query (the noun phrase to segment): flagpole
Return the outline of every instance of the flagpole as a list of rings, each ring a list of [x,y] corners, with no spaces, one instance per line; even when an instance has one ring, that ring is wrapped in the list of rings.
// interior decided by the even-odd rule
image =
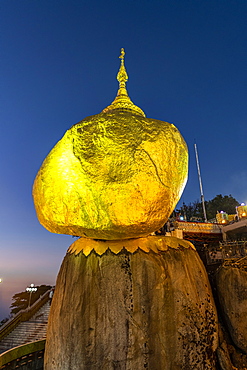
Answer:
[[[204,217],[204,221],[207,222],[207,218],[205,205],[205,201],[203,191],[201,175],[200,170],[199,160],[198,156],[197,147],[196,143],[194,144],[196,159],[198,174],[199,183],[200,189],[201,199],[203,211]]]

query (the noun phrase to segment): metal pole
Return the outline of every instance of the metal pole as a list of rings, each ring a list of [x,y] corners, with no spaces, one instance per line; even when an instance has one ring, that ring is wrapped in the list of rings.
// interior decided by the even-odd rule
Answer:
[[[29,300],[28,307],[30,307],[31,298],[32,290],[30,290]]]
[[[31,300],[31,296],[32,292],[38,291],[37,290],[37,288],[33,285],[35,284],[30,284],[30,287],[28,287],[27,286],[26,291],[30,293],[29,298],[28,308],[29,307],[30,307]]]
[[[203,210],[204,217],[204,221],[207,222],[207,218],[205,205],[205,201],[203,192],[202,181],[200,171],[199,160],[198,156],[197,147],[196,143],[194,144],[196,159],[198,174],[200,190],[202,206]]]

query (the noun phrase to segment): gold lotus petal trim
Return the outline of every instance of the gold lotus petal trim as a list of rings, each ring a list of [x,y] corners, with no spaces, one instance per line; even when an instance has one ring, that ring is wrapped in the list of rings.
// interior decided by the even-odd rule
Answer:
[[[150,247],[145,243],[142,244],[142,242],[139,246],[139,249],[143,250],[144,252],[149,253],[150,251]]]
[[[77,249],[75,244],[74,243],[68,248],[70,249],[70,253],[73,254],[75,252],[76,252]]]
[[[156,245],[154,244],[152,245],[150,245],[150,250],[154,251],[152,252],[158,253],[159,251]]]
[[[170,247],[171,249],[188,248],[195,249],[194,245],[188,241],[179,239],[174,237],[158,236],[147,236],[149,237],[135,239],[115,240],[105,241],[86,238],[80,238],[75,241],[68,249],[67,253],[77,255],[81,252],[87,257],[92,251],[101,256],[109,249],[113,253],[117,255],[122,251],[125,250],[132,254],[136,252],[139,249],[147,253],[151,251],[155,253],[159,253],[161,251],[167,251]]]
[[[87,256],[91,253],[94,248],[91,246],[87,245],[83,250],[84,255]],[[76,254],[80,253],[78,252],[77,252],[76,248],[75,250]]]
[[[103,242],[102,244],[100,243],[98,244],[97,249],[97,254],[102,255],[105,253],[108,248],[108,247],[107,243]]]
[[[179,246],[180,246],[184,247],[185,245],[185,241],[184,240],[180,240],[179,242]]]
[[[168,246],[164,241],[162,238],[159,238],[157,241],[157,246],[158,244],[157,249],[160,251],[166,251],[168,250]]]
[[[123,247],[121,243],[117,244],[115,244],[115,243],[108,248],[115,254],[119,254],[124,247]]]
[[[168,242],[168,247],[175,249],[178,249],[179,247],[179,238],[177,243],[174,239],[170,239]]]

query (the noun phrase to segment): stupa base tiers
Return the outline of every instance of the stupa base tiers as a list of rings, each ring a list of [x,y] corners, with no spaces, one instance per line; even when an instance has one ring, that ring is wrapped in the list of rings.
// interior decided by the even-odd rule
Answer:
[[[148,253],[138,248],[133,254],[124,249],[117,254],[108,249],[101,256],[92,250],[88,256],[81,252],[70,250],[65,257],[59,273],[49,318],[45,357],[45,370],[76,370],[81,369],[90,370],[103,369],[136,370],[142,369],[163,370],[179,370],[184,369],[215,370],[215,351],[217,347],[217,315],[205,269],[196,251],[192,249],[188,242],[189,247],[181,246],[177,248],[170,247],[157,253],[152,250]]]

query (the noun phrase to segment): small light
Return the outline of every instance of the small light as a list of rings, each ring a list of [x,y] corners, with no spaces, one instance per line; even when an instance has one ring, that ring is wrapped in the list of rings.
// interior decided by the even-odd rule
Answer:
[[[244,218],[246,216],[246,212],[243,212],[242,215]]]
[[[245,203],[241,203],[241,206],[245,206]]]

